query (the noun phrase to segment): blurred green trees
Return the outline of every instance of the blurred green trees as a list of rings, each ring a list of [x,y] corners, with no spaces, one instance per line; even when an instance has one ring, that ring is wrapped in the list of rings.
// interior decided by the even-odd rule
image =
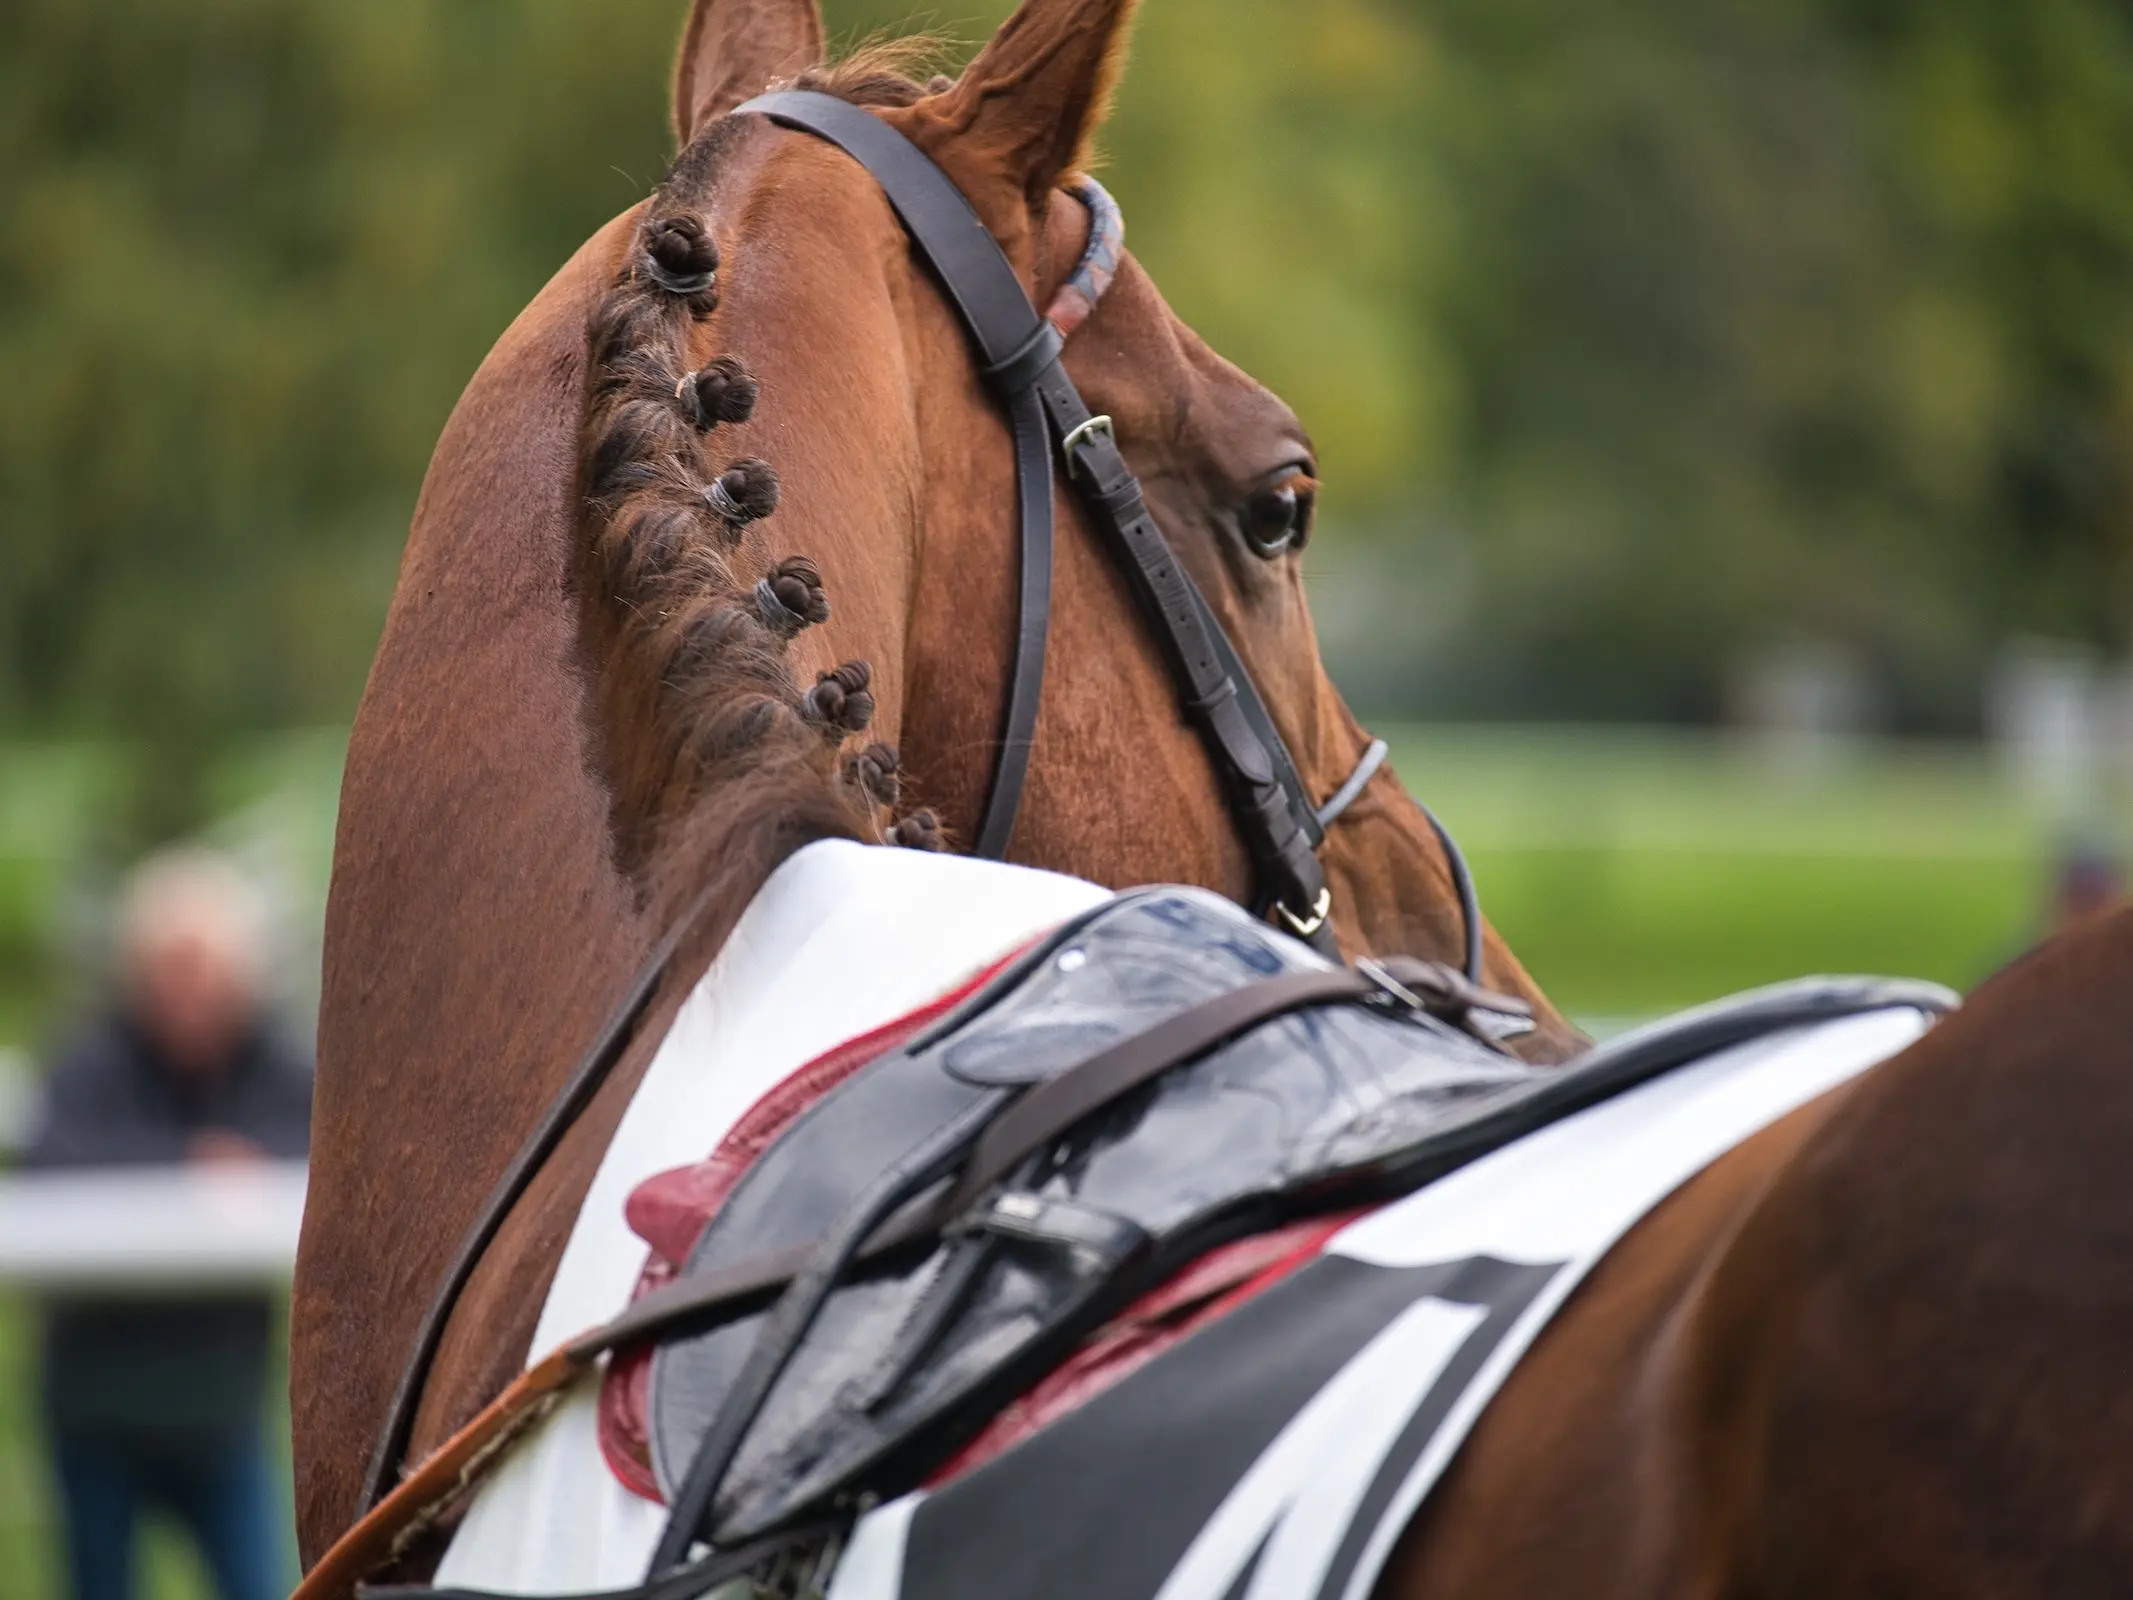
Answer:
[[[1866,651],[1913,724],[1966,717],[1980,659],[2007,632],[2030,628],[2118,643],[2127,616],[2133,352],[2133,20],[2104,0],[1148,0],[1108,147],[1133,246],[1189,321],[1299,406],[1328,472],[1326,562],[1370,556],[1449,596],[1448,682],[1416,691],[1440,710],[1653,716],[1710,714],[1740,648],[1803,631]],[[241,729],[346,718],[359,689],[427,452],[459,388],[506,321],[592,228],[646,191],[665,160],[665,77],[683,0],[12,0],[0,17],[0,734],[88,730],[126,737],[148,753],[139,826],[161,832],[198,811],[199,753]],[[910,15],[887,0],[832,0],[832,30],[848,39]],[[919,19],[976,40],[1007,6]]]
[[[373,646],[424,461],[456,393],[496,334],[597,219],[630,203],[659,173],[665,116],[652,91],[674,26],[667,5],[551,0],[18,0],[0,12],[0,373],[0,507],[8,556],[0,573],[0,716],[9,729],[91,728],[136,740],[149,756],[138,824],[152,834],[195,821],[207,753],[226,734],[265,724],[346,719]]]

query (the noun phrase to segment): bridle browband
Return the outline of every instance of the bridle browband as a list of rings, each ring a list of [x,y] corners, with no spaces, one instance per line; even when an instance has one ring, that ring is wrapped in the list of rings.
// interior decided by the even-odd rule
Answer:
[[[1385,760],[1385,742],[1372,740],[1346,781],[1321,805],[1313,805],[1255,685],[1196,586],[1168,546],[1115,442],[1110,418],[1091,414],[1060,362],[1062,336],[1033,306],[996,241],[953,181],[899,131],[857,106],[823,93],[795,90],[764,94],[736,108],[823,139],[848,153],[874,177],[954,307],[974,345],[985,381],[1002,399],[1011,423],[1016,463],[1020,565],[1017,629],[1000,752],[972,853],[995,859],[1005,856],[1027,777],[1046,653],[1053,554],[1052,448],[1056,444],[1091,520],[1115,553],[1181,692],[1183,709],[1205,743],[1256,869],[1260,910],[1331,955],[1330,894],[1316,851],[1328,826],[1357,798]],[[514,1156],[463,1240],[424,1316],[365,1473],[365,1510],[383,1498],[405,1452],[426,1378],[458,1296],[510,1211],[618,1061],[677,954],[709,906],[705,889],[660,940],[538,1124]],[[1478,984],[1482,965],[1482,924],[1468,867],[1446,829],[1423,807],[1445,854],[1462,912],[1464,974]]]

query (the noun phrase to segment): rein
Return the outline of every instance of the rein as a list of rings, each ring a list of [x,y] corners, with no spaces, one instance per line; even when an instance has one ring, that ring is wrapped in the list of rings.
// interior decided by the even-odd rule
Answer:
[[[1080,179],[1073,190],[1093,214],[1089,249],[1067,285],[1057,324],[1037,313],[997,243],[952,180],[902,134],[865,110],[821,92],[781,90],[737,107],[837,145],[874,176],[963,322],[988,385],[1001,397],[1012,426],[1016,464],[1020,566],[1018,623],[1000,751],[973,853],[996,860],[1005,856],[1027,778],[1048,638],[1054,534],[1052,449],[1056,447],[1091,519],[1111,546],[1178,686],[1184,710],[1205,744],[1257,872],[1259,910],[1337,960],[1329,922],[1331,896],[1316,850],[1328,828],[1358,797],[1386,758],[1385,741],[1373,739],[1346,780],[1323,805],[1314,805],[1258,691],[1228,637],[1160,531],[1116,443],[1110,417],[1091,414],[1060,361],[1064,334],[1085,319],[1115,269],[1120,237],[1117,207],[1093,180]],[[619,1059],[707,904],[701,895],[656,945],[549,1108],[488,1196],[425,1313],[366,1471],[362,1500],[367,1513],[393,1491],[432,1363],[457,1299],[504,1220]],[[1463,916],[1465,980],[1478,985],[1482,963],[1482,924],[1470,873],[1448,831],[1424,808],[1446,856]]]

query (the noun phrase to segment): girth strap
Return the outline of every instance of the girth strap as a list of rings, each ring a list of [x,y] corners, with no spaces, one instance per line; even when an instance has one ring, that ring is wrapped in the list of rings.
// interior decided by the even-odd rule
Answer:
[[[1004,254],[953,181],[901,133],[870,112],[823,93],[794,90],[765,94],[736,108],[820,137],[846,151],[875,178],[965,325],[988,382],[1006,401],[1015,436],[1021,552],[1020,613],[1000,758],[979,829],[978,854],[1004,856],[1024,783],[1038,712],[1051,587],[1052,515],[1050,439],[1073,441],[1067,466],[1086,507],[1118,557],[1180,690],[1183,708],[1208,749],[1259,877],[1259,897],[1293,930],[1327,948],[1324,875],[1314,851],[1323,833],[1291,757],[1232,645],[1160,532],[1107,426],[1092,416],[1059,360],[1060,338],[1031,303]]]

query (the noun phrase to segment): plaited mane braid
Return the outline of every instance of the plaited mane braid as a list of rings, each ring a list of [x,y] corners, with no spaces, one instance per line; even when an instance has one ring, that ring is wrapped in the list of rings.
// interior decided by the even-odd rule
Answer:
[[[894,825],[889,834],[890,842],[903,847],[931,851],[940,851],[948,848],[938,816],[930,809],[919,809]]]
[[[893,745],[877,742],[869,745],[858,754],[847,759],[844,770],[846,780],[876,804],[892,808],[901,797],[900,754]]]
[[[648,896],[652,865],[685,822],[693,839],[708,828],[745,831],[751,806],[762,812],[759,832],[880,838],[873,807],[895,787],[895,754],[862,753],[846,774],[836,745],[866,725],[873,708],[865,663],[847,663],[803,696],[782,656],[792,635],[829,615],[820,572],[804,557],[787,557],[765,573],[740,571],[747,530],[776,511],[779,480],[770,464],[750,457],[712,472],[702,458],[717,426],[747,421],[757,402],[758,381],[729,356],[690,370],[690,331],[717,307],[718,248],[693,197],[705,192],[721,143],[716,132],[687,149],[648,206],[626,263],[593,314],[587,400],[580,437],[584,492],[578,549],[592,604],[584,609],[584,653],[595,668],[598,744],[612,786],[611,814],[620,863]],[[715,808],[702,804],[714,789],[724,797]],[[661,875],[687,870],[662,859]]]
[[[756,585],[755,600],[764,624],[782,637],[791,637],[804,627],[826,622],[831,611],[816,564],[804,557],[790,557],[780,563]]]
[[[700,432],[708,432],[720,423],[743,423],[752,415],[758,395],[758,383],[732,356],[722,356],[679,379],[674,393],[686,414]]]
[[[705,502],[722,521],[730,537],[738,539],[746,524],[774,514],[779,498],[779,483],[774,470],[763,460],[749,458],[738,462],[709,482],[702,491]]]
[[[687,298],[698,314],[708,314],[717,304],[716,275],[719,259],[716,245],[702,219],[684,212],[656,218],[643,231],[639,266],[644,276],[665,293]]]
[[[870,691],[871,669],[865,661],[851,661],[821,674],[800,705],[803,716],[823,729],[834,743],[846,732],[861,732],[870,724],[875,708],[875,701]]]

